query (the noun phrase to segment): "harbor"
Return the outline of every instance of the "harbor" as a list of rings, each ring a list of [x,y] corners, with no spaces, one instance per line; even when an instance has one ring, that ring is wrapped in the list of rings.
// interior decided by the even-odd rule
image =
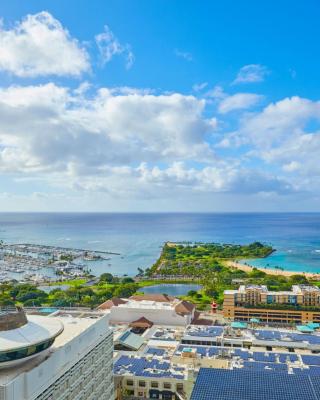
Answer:
[[[98,263],[102,263],[107,268],[111,266],[111,258],[120,256],[120,253],[98,250],[93,250],[36,244],[23,243],[13,244],[9,244],[0,242],[0,282],[5,282],[13,280],[21,282],[31,282],[36,284],[60,280],[61,281],[84,277],[88,277],[90,275],[94,275],[94,266]]]

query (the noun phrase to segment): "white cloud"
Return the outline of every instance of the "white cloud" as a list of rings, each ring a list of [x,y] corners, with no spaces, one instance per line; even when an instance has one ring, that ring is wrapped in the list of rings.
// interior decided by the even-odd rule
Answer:
[[[288,193],[292,189],[289,183],[280,178],[243,167],[238,162],[219,160],[206,138],[216,128],[216,120],[204,118],[205,100],[179,94],[157,95],[129,88],[109,89],[100,89],[95,96],[85,97],[85,90],[73,90],[50,83],[45,85],[22,87],[11,87],[0,90],[0,172],[43,180],[57,187],[64,187],[69,190],[101,191],[118,198],[129,196],[151,198],[191,192],[206,193],[244,193],[271,192]]]
[[[265,66],[258,64],[250,64],[242,67],[238,73],[236,78],[233,82],[233,84],[246,83],[253,83],[260,82],[264,80],[266,75],[270,73],[269,72],[268,70]]]
[[[57,172],[79,175],[103,174],[105,170],[112,166],[127,166],[143,162],[168,162],[180,160],[209,160],[215,157],[204,137],[215,128],[216,123],[215,119],[207,119],[203,116],[205,101],[179,94],[163,95],[158,96],[137,91],[124,94],[106,89],[99,90],[94,98],[85,98],[82,92],[78,95],[66,88],[51,84],[25,87],[12,87],[0,90],[0,171],[40,173]]]
[[[198,92],[203,90],[203,89],[207,87],[208,83],[206,82],[201,82],[203,83],[195,84],[192,86],[193,91]]]
[[[193,60],[193,57],[191,53],[190,52],[182,51],[178,49],[174,49],[176,50],[174,51],[176,56],[180,58],[182,58],[189,62]]]
[[[267,174],[244,168],[240,168],[234,164],[219,162],[212,166],[208,166],[199,169],[186,167],[183,162],[174,162],[165,168],[151,167],[146,163],[142,163],[137,167],[116,168],[114,167],[109,170],[107,174],[101,177],[85,177],[76,183],[76,189],[95,192],[99,191],[111,193],[116,196],[130,196],[146,198],[170,197],[184,193],[187,197],[191,192],[212,194],[217,193],[254,193],[267,192],[287,194],[293,191],[292,186],[284,180]]]
[[[129,44],[122,44],[106,24],[104,27],[104,32],[101,33],[95,36],[96,43],[98,47],[100,53],[101,59],[103,65],[111,61],[112,58],[117,55],[121,55],[125,58],[126,62],[126,68],[129,69],[131,68],[134,62],[134,55]]]
[[[67,30],[63,28],[60,22],[47,12],[41,12],[34,15],[29,15],[25,18],[13,28],[6,30],[2,25],[0,28],[0,69],[11,73],[20,77],[29,77],[53,75],[62,76],[78,76],[90,70],[89,57],[88,53],[79,43],[76,39],[72,38]]]
[[[220,100],[223,99],[228,96],[228,94],[224,92],[224,90],[221,86],[217,85],[212,89],[210,90],[205,93],[205,97],[212,98],[216,100]]]
[[[320,166],[319,162],[320,146],[320,102],[302,98],[296,96],[291,98],[287,98],[267,106],[261,112],[248,114],[242,118],[239,130],[232,133],[221,141],[220,146],[232,148],[236,146],[240,148],[243,144],[248,148],[247,157],[255,157],[265,162],[268,169],[271,165],[272,170],[277,170],[279,175],[285,174],[295,188],[307,192],[314,191],[320,184]]]
[[[242,120],[242,125],[240,129],[240,134],[251,141],[256,146],[267,149],[285,142],[289,138],[295,139],[303,133],[303,129],[310,120],[320,118],[320,102],[314,102],[310,100],[295,96],[293,97],[284,99],[275,103],[270,104],[261,112],[249,115]]]
[[[238,94],[231,95],[225,98],[221,101],[219,105],[218,110],[221,114],[225,114],[229,112],[234,110],[238,110],[247,109],[252,107],[258,103],[263,97],[263,96],[251,93],[236,93]]]
[[[310,121],[320,120],[320,103],[296,97],[268,105],[260,112],[246,113],[240,117],[240,128],[229,136],[217,131],[215,118],[208,118],[207,100],[175,93],[155,95],[152,91],[125,87],[108,89],[103,88],[94,93],[86,83],[73,90],[49,82],[48,84],[22,87],[16,86],[0,89],[0,173],[16,177],[21,182],[29,180],[65,193],[94,193],[98,197],[98,193],[121,202],[125,199],[158,199],[162,201],[179,198],[189,200],[231,193],[237,196],[258,195],[262,198],[280,199],[281,195],[295,196],[299,191],[310,192],[320,184],[320,169],[318,161],[320,150],[320,135],[318,131],[306,132]],[[236,154],[232,153],[235,144],[240,146]],[[262,171],[268,163],[273,167]],[[221,146],[214,145],[217,137]],[[227,156],[230,147],[232,156]],[[245,151],[240,147],[245,143]]]

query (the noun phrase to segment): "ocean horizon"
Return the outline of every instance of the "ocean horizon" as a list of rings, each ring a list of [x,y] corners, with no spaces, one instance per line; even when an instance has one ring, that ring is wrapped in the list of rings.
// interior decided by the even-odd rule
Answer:
[[[320,212],[262,212],[231,212],[227,213],[187,212],[134,212],[128,213],[110,212],[0,212],[0,239],[7,243],[28,243],[108,251],[121,254],[120,256],[112,255],[108,261],[91,262],[90,267],[96,276],[104,272],[110,272],[117,275],[135,275],[139,267],[144,269],[151,266],[159,256],[163,243],[167,241],[195,241],[243,244],[258,241],[272,245],[276,250],[273,254],[264,259],[249,260],[251,265],[273,268],[278,267],[295,272],[320,272]]]

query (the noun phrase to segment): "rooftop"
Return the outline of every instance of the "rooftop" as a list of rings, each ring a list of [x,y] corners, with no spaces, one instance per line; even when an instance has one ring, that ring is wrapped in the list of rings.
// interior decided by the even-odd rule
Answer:
[[[130,300],[143,301],[145,300],[155,302],[160,302],[171,303],[177,300],[175,297],[164,294],[146,294],[142,295],[134,295],[129,298]]]
[[[128,348],[132,350],[137,350],[142,346],[144,342],[144,338],[138,335],[131,332],[132,331],[127,330],[116,338],[114,340],[115,344],[119,344]]]
[[[48,316],[28,315],[28,318],[32,324],[32,326],[45,323],[49,331],[55,327],[63,327],[61,334],[56,338],[48,353],[47,352],[41,353],[36,357],[21,364],[11,367],[1,369],[0,380],[0,386],[6,384],[21,374],[29,371],[38,366],[57,351],[96,323],[96,318],[84,317],[74,317],[70,314],[62,312],[60,316]]]
[[[187,368],[182,365],[177,366],[170,363],[170,360],[160,356],[155,358],[155,354],[149,354],[142,356],[135,356],[121,355],[116,361],[114,365],[114,375],[131,375],[144,377],[157,378],[162,378],[187,379]]]
[[[224,331],[224,327],[218,326],[214,326],[194,325],[189,325],[185,331],[185,333],[184,337],[188,337],[189,336],[194,337],[213,338],[218,337],[222,335]]]
[[[255,285],[251,284],[249,285],[241,285],[239,288],[239,292],[245,292],[247,290],[259,290],[263,292],[267,292],[268,290],[267,286],[263,285]]]
[[[174,308],[173,304],[169,302],[161,302],[150,300],[140,300],[130,299],[127,303],[118,305],[119,308],[125,308],[146,309],[152,309],[165,310],[169,310]]]
[[[261,371],[231,370],[207,368],[201,368],[199,373],[191,396],[191,400],[226,400],[292,400],[299,400],[303,399],[314,400],[320,400],[320,390],[319,377],[307,375],[290,375],[271,371],[267,373]]]
[[[101,304],[96,308],[99,310],[107,310],[114,306],[119,306],[120,304],[124,304],[128,301],[120,298],[115,297]]]
[[[38,316],[28,316],[28,322],[20,327],[18,328],[4,331],[0,331],[0,352],[1,352],[23,348],[42,342],[55,337],[60,334],[63,330],[63,324],[57,319]]]

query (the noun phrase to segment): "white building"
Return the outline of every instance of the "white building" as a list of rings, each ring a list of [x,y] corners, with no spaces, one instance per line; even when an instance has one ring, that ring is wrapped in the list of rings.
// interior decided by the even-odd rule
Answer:
[[[108,327],[107,316],[95,313],[79,313],[71,315],[59,311],[49,316],[28,315],[27,320],[23,321],[22,312],[15,313],[20,315],[15,322],[12,317],[14,313],[9,314],[9,323],[4,319],[8,316],[0,314],[0,400],[114,400],[113,369],[113,347],[112,332]]]
[[[194,305],[188,302],[173,298],[170,297],[167,301],[157,299],[160,295],[156,295],[154,301],[150,295],[148,297],[144,296],[135,296],[118,305],[113,305],[109,308],[110,312],[110,323],[118,324],[119,323],[130,323],[143,317],[157,325],[184,326],[190,325],[195,316],[195,309]]]

